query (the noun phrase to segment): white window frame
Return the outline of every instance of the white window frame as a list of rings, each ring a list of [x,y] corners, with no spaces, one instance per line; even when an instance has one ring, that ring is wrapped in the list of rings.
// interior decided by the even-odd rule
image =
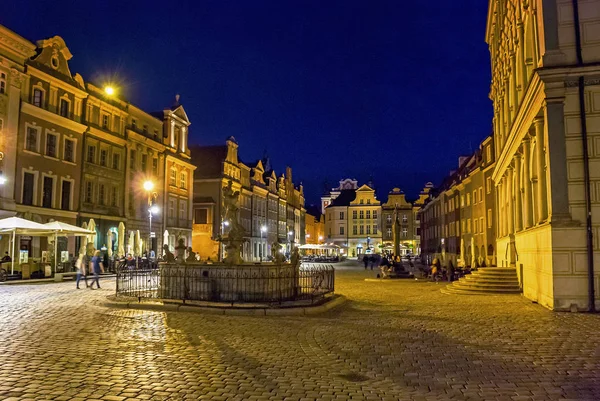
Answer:
[[[39,200],[39,205],[43,207],[43,198],[44,194],[43,187],[44,179],[47,177],[52,179],[52,195],[50,203],[50,208],[55,208],[55,202],[57,197],[56,194],[56,184],[58,180],[58,179],[57,175],[47,174],[49,173],[42,172],[41,177],[41,190],[39,194],[40,199]]]
[[[63,182],[67,181],[71,183],[71,190],[69,196],[69,211],[73,211],[73,196],[75,189],[75,180],[61,177],[60,182],[60,192],[59,203],[57,209],[61,209],[62,211],[62,200],[63,202],[62,195],[62,190]]]
[[[32,87],[31,96],[31,104],[37,107],[44,108],[44,104],[47,99],[46,100],[46,95],[47,95],[46,91],[41,84],[37,83]],[[39,106],[35,104],[35,91],[37,90],[41,91],[42,95],[41,99],[41,103]]]
[[[171,167],[170,171],[169,184],[171,186],[176,186],[177,184],[177,172],[176,168],[172,167]]]
[[[487,177],[486,180],[486,193],[489,194],[491,193],[491,186],[492,188],[491,181],[491,177]]]
[[[64,94],[66,95],[61,96],[58,101],[57,114],[65,118],[69,118],[72,113],[71,112],[71,101],[68,97],[68,95]],[[68,105],[67,110],[67,116],[63,116],[61,113],[62,109],[61,108],[61,103],[62,101],[66,101]]]
[[[180,188],[183,189],[187,189],[187,172],[183,171],[180,174]]]
[[[77,139],[73,137],[63,136],[62,156],[62,160],[65,162],[75,164],[77,161],[76,157],[77,153]],[[69,141],[73,142],[73,160],[69,161],[65,159],[66,151],[66,142]]]
[[[59,159],[60,154],[59,149],[60,151],[60,136],[58,132],[49,130],[47,129],[45,133],[44,151],[43,155],[48,158],[55,159]],[[47,147],[48,145],[48,139],[49,135],[51,135],[55,136],[56,140],[55,141],[55,154],[56,155],[52,156],[47,153],[48,149]]]
[[[179,202],[179,211],[178,216],[179,214],[179,220],[187,220],[187,201],[181,200]],[[183,213],[183,217],[182,215]]]
[[[25,173],[29,173],[34,175],[34,184],[32,197],[32,201],[33,205],[31,206],[39,206],[36,203],[38,199],[38,187],[39,175],[39,171],[35,170],[27,169],[23,168],[21,172],[21,189],[20,194],[21,204],[23,204],[24,193],[24,175]]]
[[[42,127],[28,123],[26,123],[25,126],[25,132],[24,149],[25,152],[34,153],[40,154],[40,147]],[[36,147],[35,151],[27,149],[27,139],[29,131],[30,127],[31,128],[37,131]]]

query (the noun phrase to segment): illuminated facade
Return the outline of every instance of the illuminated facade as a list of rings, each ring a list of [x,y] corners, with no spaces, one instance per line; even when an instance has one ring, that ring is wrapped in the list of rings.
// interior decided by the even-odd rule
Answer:
[[[139,254],[149,251],[148,195],[143,188],[143,182],[153,181],[154,202],[160,212],[153,218],[154,248],[159,253],[164,241],[173,250],[179,237],[188,245],[191,240],[191,185],[194,167],[189,163],[190,155],[186,145],[189,122],[181,105],[153,114],[149,114],[84,80],[79,74],[72,74],[68,66],[72,55],[62,38],[57,36],[32,44],[0,25],[0,131],[0,147],[6,148],[2,169],[6,182],[0,189],[0,217],[17,215],[42,223],[55,220],[91,228],[96,231],[95,248],[113,243],[111,250]],[[39,257],[41,249],[47,249],[46,238],[20,237],[17,247],[29,251],[31,257]],[[59,239],[58,250],[76,254],[75,239]],[[177,198],[177,214],[170,215],[170,201]],[[118,238],[120,224],[125,228],[124,238]],[[166,179],[168,170],[170,178],[175,178],[176,186]],[[168,230],[172,234],[170,239],[161,235]]]
[[[287,253],[293,246],[305,244],[305,215],[303,186],[294,186],[292,179],[292,169],[288,167],[285,173],[278,176],[271,167],[267,158],[250,163],[244,163],[238,159],[238,145],[234,137],[229,137],[224,146],[192,146],[192,162],[197,168],[194,178],[193,227],[193,248],[203,258],[219,259],[219,253],[223,252],[217,239],[221,236],[226,237],[229,230],[229,222],[223,220],[223,189],[231,182],[233,190],[238,192],[239,222],[246,232],[245,241],[242,248],[242,258],[247,261],[257,261],[270,259],[272,244],[276,242],[282,244]]]
[[[594,265],[600,258],[598,243],[591,238],[597,235],[600,227],[596,214],[600,205],[597,188],[600,183],[600,157],[596,149],[600,131],[600,47],[598,40],[600,36],[600,0],[501,1],[494,0],[489,3],[486,37],[491,56],[492,76],[490,95],[494,108],[494,137],[497,161],[492,177],[496,190],[498,227],[497,233],[498,265],[516,268],[525,296],[549,308],[557,310],[589,310],[599,306],[599,270]]]
[[[479,267],[496,265],[496,252],[495,229],[496,225],[495,188],[491,178],[495,165],[493,136],[489,136],[481,144],[478,150],[468,157],[460,157],[458,169],[451,173],[438,188],[426,187],[421,195],[420,200],[427,198],[418,214],[421,227],[421,253],[425,261],[429,263],[437,257],[443,266],[460,266]]]

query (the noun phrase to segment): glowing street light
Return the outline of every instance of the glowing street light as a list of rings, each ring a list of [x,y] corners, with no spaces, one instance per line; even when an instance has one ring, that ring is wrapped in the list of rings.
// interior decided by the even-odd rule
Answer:
[[[104,88],[105,93],[110,96],[114,95],[115,93],[115,89],[111,86],[109,85]]]
[[[143,187],[145,191],[152,191],[154,187],[154,183],[151,181],[146,181],[143,183]]]
[[[152,233],[152,215],[158,213],[159,209],[157,205],[153,204],[153,199],[158,195],[152,192],[154,185],[153,181],[148,180],[143,183],[143,189],[147,192],[148,206],[149,230],[149,235],[148,248],[151,248],[148,256],[153,257],[152,253],[154,252],[154,248],[152,238],[153,238]]]
[[[225,227],[228,227],[230,223],[226,220],[225,220],[221,222],[221,240],[219,243],[220,250],[219,252],[220,260],[222,261],[224,258],[224,254],[225,248],[224,248],[222,243],[223,241],[224,231]]]

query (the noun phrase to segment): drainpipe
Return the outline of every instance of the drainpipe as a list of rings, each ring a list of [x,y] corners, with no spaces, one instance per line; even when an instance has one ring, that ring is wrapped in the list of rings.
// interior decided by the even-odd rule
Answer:
[[[584,76],[578,77],[578,94],[580,114],[582,144],[583,150],[583,159],[585,189],[586,211],[587,249],[588,273],[588,312],[595,313],[594,265],[592,220],[590,178],[589,163],[588,144],[587,127],[585,105],[585,87]],[[583,66],[580,24],[579,17],[578,0],[572,0],[575,32],[576,47],[577,65]]]

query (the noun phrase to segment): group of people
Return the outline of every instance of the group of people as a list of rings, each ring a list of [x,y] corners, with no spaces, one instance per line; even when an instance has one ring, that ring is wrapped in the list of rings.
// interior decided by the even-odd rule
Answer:
[[[100,289],[99,278],[100,273],[104,273],[105,268],[103,259],[100,250],[95,250],[92,257],[87,254],[80,255],[75,264],[77,269],[76,280],[76,288],[80,290],[80,282],[82,278],[85,280],[86,288],[94,289],[94,282],[99,290]],[[88,273],[94,274],[90,285],[87,279]]]

